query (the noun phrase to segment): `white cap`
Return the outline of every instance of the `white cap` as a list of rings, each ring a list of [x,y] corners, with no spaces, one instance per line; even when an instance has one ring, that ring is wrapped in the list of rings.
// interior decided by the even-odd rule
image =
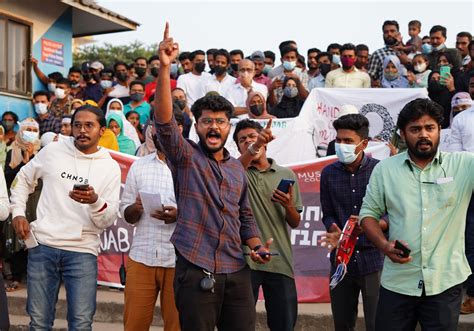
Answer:
[[[40,139],[41,143],[41,147],[44,147],[50,143],[53,142],[57,134],[53,132],[45,132],[41,137]]]
[[[338,119],[342,117],[343,116],[351,114],[359,114],[359,112],[357,108],[353,105],[347,104],[341,107],[339,112],[337,115],[336,119]]]
[[[100,62],[99,61],[95,61],[90,64],[90,68],[92,68],[98,70],[102,70],[104,69],[104,65]]]

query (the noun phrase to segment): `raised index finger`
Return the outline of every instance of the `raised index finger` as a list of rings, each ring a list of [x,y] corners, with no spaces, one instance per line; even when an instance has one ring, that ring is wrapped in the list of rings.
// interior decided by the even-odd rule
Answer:
[[[168,39],[169,35],[169,24],[170,23],[166,22],[165,27],[163,38],[163,40],[164,40]]]
[[[269,121],[268,121],[265,129],[270,129],[272,124],[272,118],[270,118]]]

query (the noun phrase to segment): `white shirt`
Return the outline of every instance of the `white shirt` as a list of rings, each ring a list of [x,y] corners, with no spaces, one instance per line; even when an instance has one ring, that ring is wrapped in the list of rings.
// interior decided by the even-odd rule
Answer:
[[[214,73],[211,77],[210,77],[206,83],[205,88],[205,94],[212,91],[218,92],[222,96],[226,94],[227,89],[231,87],[236,82],[236,78],[226,73],[224,78],[222,81],[218,81]]]
[[[340,68],[330,71],[327,75],[325,81],[325,87],[330,88],[370,88],[371,86],[370,76],[366,72],[361,71],[354,67],[354,70],[350,72],[347,72]]]
[[[474,152],[474,106],[472,107],[461,112],[461,113],[454,117],[451,127],[451,135],[448,150],[452,152],[457,151],[465,151]]]
[[[122,196],[120,207],[121,216],[123,215],[126,208],[134,203],[140,191],[151,193],[160,193],[162,204],[166,206],[176,206],[176,200],[174,194],[174,189],[171,171],[165,163],[157,158],[156,152],[136,160],[132,165],[128,173],[124,190]],[[173,268],[175,265],[175,253],[174,248],[170,241],[170,238],[175,228],[176,223],[166,224],[164,222],[154,218],[144,212],[139,220],[135,225],[136,229],[129,255],[135,261],[153,267],[160,267]]]
[[[224,95],[224,97],[230,101],[235,107],[246,107],[246,103],[248,96],[248,92],[246,88],[245,88],[240,84],[234,84],[228,89]],[[251,85],[252,91],[261,93],[267,100],[268,90],[266,86],[262,84],[252,81]]]
[[[205,86],[208,80],[212,76],[208,73],[203,71],[201,75],[196,75],[191,72],[187,73],[178,77],[177,83],[177,87],[182,89],[186,92],[188,107],[191,108],[195,101],[205,95]]]
[[[112,91],[110,92],[108,96],[110,97],[117,98],[128,97],[129,95],[129,88],[125,86],[118,84],[114,86]]]

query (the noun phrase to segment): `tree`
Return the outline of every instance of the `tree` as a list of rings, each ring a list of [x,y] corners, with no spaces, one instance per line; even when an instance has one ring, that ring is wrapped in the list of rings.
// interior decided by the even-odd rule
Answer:
[[[73,62],[74,66],[80,66],[82,62],[91,61],[89,62],[99,61],[106,67],[113,67],[113,64],[117,61],[123,61],[129,64],[133,63],[136,58],[142,56],[148,59],[152,55],[156,54],[157,44],[147,45],[139,41],[135,41],[128,45],[113,45],[109,43],[105,43],[102,45],[92,45],[80,47],[73,55]]]

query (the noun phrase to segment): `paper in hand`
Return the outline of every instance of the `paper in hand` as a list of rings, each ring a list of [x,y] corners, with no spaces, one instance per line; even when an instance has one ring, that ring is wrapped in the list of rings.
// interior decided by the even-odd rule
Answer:
[[[145,212],[149,215],[150,215],[156,211],[162,211],[163,207],[161,200],[161,197],[159,193],[152,193],[141,191],[139,191],[141,201]]]

